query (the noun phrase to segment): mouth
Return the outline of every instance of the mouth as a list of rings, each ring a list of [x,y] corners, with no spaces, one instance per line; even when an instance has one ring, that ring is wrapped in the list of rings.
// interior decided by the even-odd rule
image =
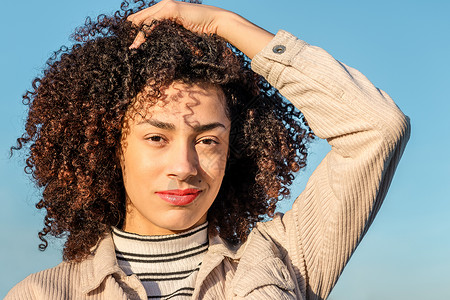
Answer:
[[[180,206],[184,206],[189,204],[193,202],[202,191],[198,189],[186,189],[182,190],[174,190],[160,191],[155,193],[163,200],[173,205]]]

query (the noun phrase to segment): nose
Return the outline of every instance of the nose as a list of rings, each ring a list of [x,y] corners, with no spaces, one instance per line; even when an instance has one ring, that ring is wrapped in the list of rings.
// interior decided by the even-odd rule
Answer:
[[[194,146],[187,143],[178,143],[177,145],[173,145],[168,158],[167,173],[168,177],[172,179],[176,179],[180,181],[184,181],[191,177],[197,176],[198,170],[198,155]]]

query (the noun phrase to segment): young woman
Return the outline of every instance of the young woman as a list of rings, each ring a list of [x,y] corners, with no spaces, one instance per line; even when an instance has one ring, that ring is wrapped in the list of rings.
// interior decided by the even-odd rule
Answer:
[[[16,149],[31,144],[26,166],[38,184],[45,189],[37,208],[46,208],[45,227],[39,234],[46,249],[45,235],[67,236],[64,252],[64,262],[54,268],[30,275],[9,292],[8,299],[325,299],[331,291],[349,258],[372,222],[383,200],[409,136],[409,122],[386,93],[376,88],[359,72],[335,60],[322,49],[312,46],[284,31],[279,31],[275,36],[233,13],[205,5],[165,0],[144,9],[128,9],[126,1],[114,16],[100,18],[79,29],[74,36],[78,43],[71,48],[57,53],[42,77],[35,80],[32,90],[24,96],[30,107],[25,132]],[[316,136],[328,140],[332,148],[309,180],[306,188],[286,214],[273,215],[277,201],[288,195],[294,173],[306,165],[306,142],[313,136],[310,127]],[[261,222],[266,215],[274,217],[271,221]]]

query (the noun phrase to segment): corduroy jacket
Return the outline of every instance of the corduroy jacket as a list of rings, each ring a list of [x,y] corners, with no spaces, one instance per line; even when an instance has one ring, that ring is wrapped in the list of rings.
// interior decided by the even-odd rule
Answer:
[[[279,31],[272,41],[252,60],[252,69],[263,76],[304,114],[309,125],[317,136],[328,141],[332,148],[311,176],[304,190],[286,214],[278,214],[270,221],[258,224],[252,231],[245,243],[235,248],[229,246],[217,236],[210,238],[210,245],[198,274],[193,299],[326,299],[351,255],[371,224],[386,194],[395,170],[409,137],[410,127],[408,119],[385,92],[373,86],[371,82],[359,72],[336,60],[321,48],[312,46],[284,31]],[[31,275],[11,290],[5,299],[147,299],[146,293],[138,278],[133,275],[127,277],[117,264],[112,238],[108,234],[98,244],[89,258],[80,263],[64,262],[53,268]]]

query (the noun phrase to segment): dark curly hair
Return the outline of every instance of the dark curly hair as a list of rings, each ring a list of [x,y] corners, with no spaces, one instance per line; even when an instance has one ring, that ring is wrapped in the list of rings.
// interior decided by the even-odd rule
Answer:
[[[125,191],[117,152],[120,145],[124,115],[144,90],[152,91],[153,100],[161,95],[161,90],[174,81],[190,84],[205,83],[220,87],[225,94],[232,127],[230,137],[230,156],[220,191],[208,213],[210,234],[218,234],[230,243],[244,242],[255,222],[263,220],[266,215],[272,216],[277,202],[289,195],[288,187],[294,179],[293,173],[306,166],[306,143],[313,135],[302,115],[260,76],[251,70],[249,58],[217,35],[197,35],[170,20],[154,21],[151,31],[146,28],[135,28],[125,19],[128,15],[155,3],[135,0],[134,8],[126,1],[122,3],[121,9],[111,16],[101,15],[95,20],[88,18],[84,26],[77,29],[73,35],[74,44],[69,48],[63,47],[50,58],[42,76],[33,80],[32,89],[23,96],[24,103],[29,106],[25,132],[12,149],[18,150],[29,145],[25,171],[31,174],[38,187],[43,189],[42,199],[36,204],[37,208],[46,210],[43,229],[39,233],[41,251],[47,247],[46,234],[58,237],[68,236],[63,253],[64,260],[79,261],[84,260],[98,240],[114,226],[122,226],[125,213]],[[146,32],[146,42],[137,49],[130,50],[129,46],[140,29]]]

